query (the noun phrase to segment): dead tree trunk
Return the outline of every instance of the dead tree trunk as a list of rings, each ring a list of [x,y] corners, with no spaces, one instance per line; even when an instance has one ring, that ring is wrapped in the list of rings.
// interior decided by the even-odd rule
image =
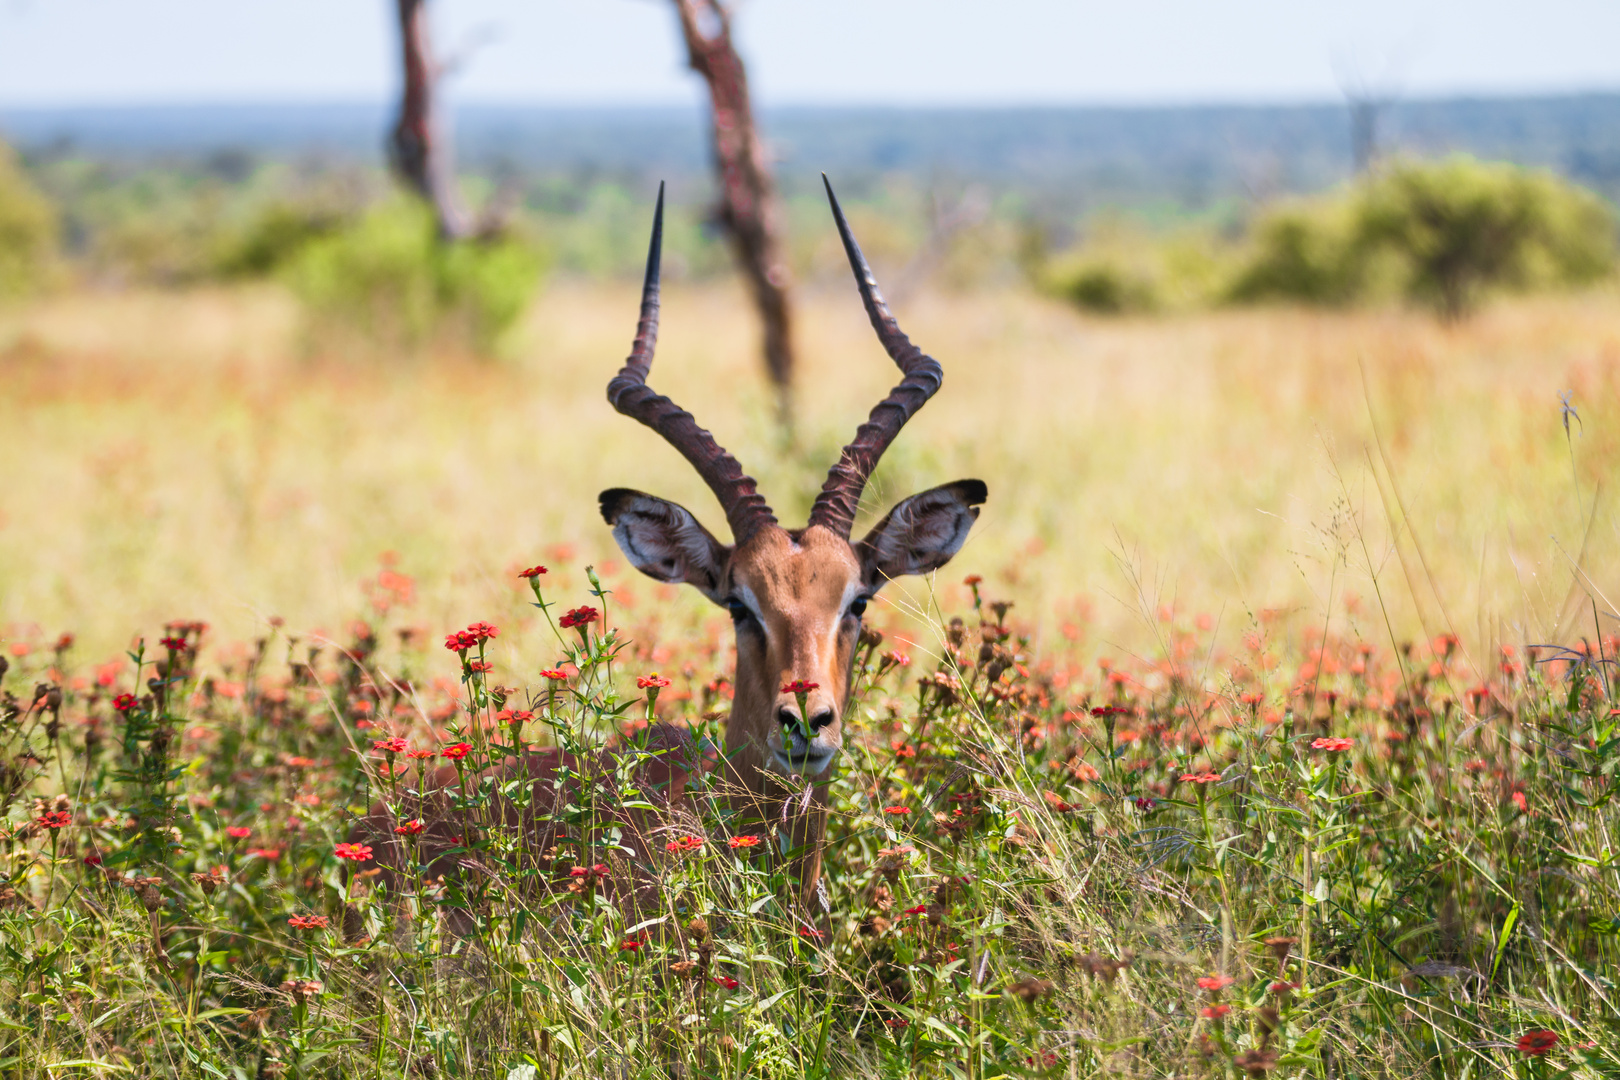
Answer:
[[[432,56],[425,0],[397,0],[404,77],[400,112],[390,140],[391,163],[401,178],[433,207],[442,240],[464,239],[473,230],[456,194],[453,150],[438,114],[436,93],[440,71]]]
[[[713,149],[720,188],[718,216],[746,278],[762,320],[764,361],[786,417],[794,366],[789,295],[790,275],[781,243],[781,208],[772,180],[765,147],[753,118],[744,66],[731,40],[728,8],[719,0],[676,0],[691,68],[704,78],[709,88],[712,106]]]

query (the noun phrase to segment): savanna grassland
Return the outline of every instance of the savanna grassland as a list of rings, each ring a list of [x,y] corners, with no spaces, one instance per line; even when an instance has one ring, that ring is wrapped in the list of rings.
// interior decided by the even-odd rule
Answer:
[[[835,787],[826,910],[797,908],[778,866],[744,846],[700,774],[690,806],[667,822],[669,858],[630,868],[601,806],[571,805],[544,860],[487,824],[501,791],[476,779],[514,740],[583,749],[662,717],[717,743],[727,706],[730,627],[705,603],[627,572],[594,508],[599,489],[627,484],[678,500],[718,527],[712,497],[659,437],[610,411],[603,387],[628,348],[636,297],[629,287],[560,282],[542,293],[500,362],[449,355],[362,359],[332,351],[275,287],[61,293],[0,311],[0,607],[5,883],[0,889],[0,1076],[197,1076],[1608,1076],[1620,1073],[1620,870],[1615,863],[1617,525],[1611,482],[1620,461],[1620,298],[1611,290],[1499,301],[1455,324],[1413,311],[1309,312],[1283,308],[1099,320],[1019,290],[918,291],[895,306],[906,330],[945,365],[946,386],[899,437],[868,492],[868,520],[911,491],[967,475],[986,480],[991,497],[968,545],[936,579],[896,582],[870,610],[849,746]],[[848,286],[806,291],[794,440],[774,431],[740,294],[718,284],[667,288],[654,385],[694,411],[759,479],[783,518],[798,522],[840,446],[895,378]],[[348,875],[338,845],[371,799],[398,799],[445,749],[460,745],[463,873],[382,880]],[[604,882],[658,877],[656,905],[634,909]],[[476,622],[499,629],[461,653],[440,642]],[[564,631],[555,616],[587,604],[601,617]],[[652,703],[636,676],[670,678]]]

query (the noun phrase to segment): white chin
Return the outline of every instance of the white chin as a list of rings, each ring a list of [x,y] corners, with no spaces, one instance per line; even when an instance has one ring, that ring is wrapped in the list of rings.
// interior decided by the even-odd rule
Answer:
[[[784,750],[773,750],[772,755],[772,763],[776,771],[789,775],[812,776],[818,775],[826,770],[836,755],[837,750],[815,750],[799,757],[790,757]]]

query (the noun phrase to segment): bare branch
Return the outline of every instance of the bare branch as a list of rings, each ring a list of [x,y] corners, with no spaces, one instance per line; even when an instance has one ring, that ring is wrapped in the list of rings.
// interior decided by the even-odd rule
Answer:
[[[763,347],[768,374],[785,406],[794,371],[789,290],[791,278],[780,240],[782,212],[770,172],[767,152],[753,118],[744,66],[731,40],[729,10],[717,0],[675,0],[688,50],[690,67],[707,81],[711,97],[713,148],[720,190],[717,218],[727,233],[763,322]]]

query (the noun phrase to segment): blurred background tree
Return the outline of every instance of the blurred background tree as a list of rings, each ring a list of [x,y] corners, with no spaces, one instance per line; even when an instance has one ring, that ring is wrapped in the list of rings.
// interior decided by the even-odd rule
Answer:
[[[0,141],[0,298],[25,294],[38,288],[51,276],[57,254],[59,223],[55,208],[36,188],[20,165],[16,153]]]

